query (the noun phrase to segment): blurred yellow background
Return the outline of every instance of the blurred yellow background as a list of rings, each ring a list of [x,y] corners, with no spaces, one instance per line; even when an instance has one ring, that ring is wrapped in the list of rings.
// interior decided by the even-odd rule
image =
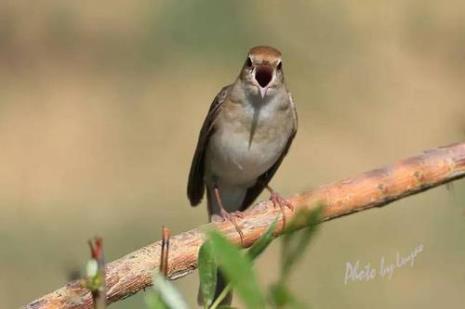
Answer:
[[[207,222],[205,206],[190,208],[185,194],[187,175],[200,126],[211,101],[221,87],[235,79],[250,47],[260,44],[274,45],[283,52],[285,74],[299,111],[300,128],[292,149],[272,182],[274,188],[287,195],[374,168],[426,149],[465,140],[465,3],[461,1],[320,1],[51,1],[1,1],[0,5],[0,308],[12,308],[24,304],[66,283],[71,273],[83,266],[88,257],[87,239],[96,234],[103,236],[108,262],[159,238],[162,223],[177,233]],[[354,215],[323,224],[321,230],[292,279],[292,287],[302,300],[318,308],[459,308],[465,304],[465,184],[459,180],[454,194],[441,187],[396,203],[391,206]],[[344,284],[346,262],[376,265],[381,257],[394,258],[397,251],[407,253],[420,244],[425,245],[414,266],[400,269],[390,278]],[[261,283],[265,286],[275,277],[272,270],[278,263],[278,242],[256,263]],[[197,274],[175,281],[191,305],[196,302]],[[144,308],[143,292],[112,306],[112,308]]]

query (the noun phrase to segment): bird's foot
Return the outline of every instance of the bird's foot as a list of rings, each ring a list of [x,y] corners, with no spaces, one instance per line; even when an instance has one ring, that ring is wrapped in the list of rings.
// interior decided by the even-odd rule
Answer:
[[[238,218],[243,219],[245,217],[244,212],[240,211],[236,211],[229,213],[231,215]]]
[[[292,211],[294,211],[294,205],[288,200],[275,191],[273,191],[272,193],[271,191],[270,199],[272,202],[274,207],[278,206],[282,207],[286,207]]]
[[[292,211],[294,211],[295,207],[290,202],[275,191],[271,191],[270,194],[270,200],[273,204],[274,208],[279,207],[281,211],[283,218],[283,229],[287,228],[286,227],[286,221],[287,223],[286,215],[284,210],[284,206]]]
[[[242,219],[244,216],[243,212],[238,211],[230,213],[229,213],[225,210],[220,210],[220,215],[212,215],[212,221],[216,223],[228,221],[232,224],[239,235],[241,240],[241,244],[243,244],[244,238],[243,232],[242,231],[236,221],[236,218]]]

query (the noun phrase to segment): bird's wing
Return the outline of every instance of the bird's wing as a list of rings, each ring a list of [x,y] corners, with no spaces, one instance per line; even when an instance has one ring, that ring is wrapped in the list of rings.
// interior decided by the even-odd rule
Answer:
[[[298,120],[296,111],[294,103],[291,95],[289,92],[289,98],[293,115],[294,126],[292,131],[288,139],[287,143],[279,157],[272,167],[269,168],[266,172],[259,176],[255,184],[247,190],[246,194],[241,206],[240,211],[243,211],[251,205],[264,189],[268,184],[274,175],[281,164],[284,158],[288,152],[290,147],[297,132],[298,124]]]
[[[230,85],[222,88],[211,104],[207,115],[202,126],[194,155],[192,161],[189,176],[187,190],[188,197],[192,206],[198,205],[202,200],[205,188],[204,181],[204,159],[209,139],[213,132],[213,125],[229,92]]]

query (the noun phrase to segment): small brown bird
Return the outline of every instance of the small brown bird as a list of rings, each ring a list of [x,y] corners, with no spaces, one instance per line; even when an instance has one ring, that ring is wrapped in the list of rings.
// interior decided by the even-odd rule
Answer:
[[[214,214],[232,222],[242,238],[242,234],[236,222],[236,217],[253,203],[260,193],[266,188],[270,191],[274,205],[292,207],[290,203],[270,188],[268,184],[286,155],[297,131],[297,115],[293,100],[285,85],[281,53],[277,49],[265,46],[257,46],[250,50],[240,73],[234,83],[223,88],[215,98],[212,103],[202,127],[190,170],[187,191],[191,205],[196,206],[201,202],[206,187],[208,214],[211,221]],[[219,284],[217,291],[223,290]]]

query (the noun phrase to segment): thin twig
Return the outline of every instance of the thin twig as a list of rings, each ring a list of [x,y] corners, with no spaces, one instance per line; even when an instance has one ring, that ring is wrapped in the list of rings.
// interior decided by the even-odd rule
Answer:
[[[169,276],[168,275],[168,264],[169,250],[170,242],[169,244],[170,238],[170,231],[167,227],[163,226],[162,229],[162,240],[160,260],[160,264],[159,271],[165,277]]]
[[[312,208],[320,202],[325,205],[322,222],[375,207],[379,207],[413,194],[421,192],[465,176],[465,142],[427,151],[420,155],[400,161],[390,166],[373,170],[351,178],[320,187],[314,190],[293,196],[289,200],[295,208]],[[107,265],[106,270],[107,302],[111,303],[127,297],[152,284],[152,271],[158,271],[161,251],[161,242],[158,241],[131,253]],[[204,239],[204,230],[213,226],[208,224],[172,237],[170,241],[170,265],[167,277],[174,279],[188,275],[196,268],[198,251]],[[28,309],[47,308],[91,308],[91,294],[76,282],[70,282],[65,286],[27,305]],[[262,202],[245,212],[244,218],[238,221],[244,236],[244,247],[248,247],[262,235],[281,211],[273,207],[271,202]],[[227,222],[216,224],[216,228],[222,231],[235,244],[240,245],[240,239],[233,225]],[[294,213],[286,208],[286,217],[291,220]]]

